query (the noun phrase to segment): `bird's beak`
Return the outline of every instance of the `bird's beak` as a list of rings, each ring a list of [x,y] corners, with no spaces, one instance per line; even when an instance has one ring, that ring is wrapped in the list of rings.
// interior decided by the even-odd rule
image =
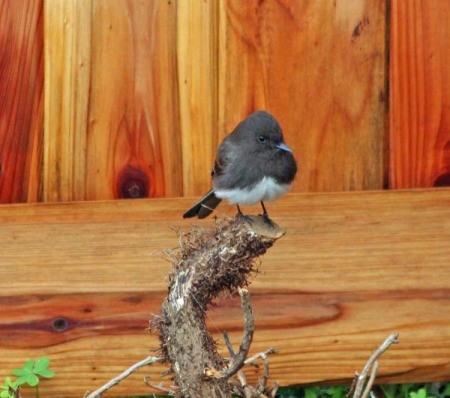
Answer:
[[[275,145],[275,147],[291,153],[292,153],[292,150],[287,146],[283,143],[279,143],[281,144]]]

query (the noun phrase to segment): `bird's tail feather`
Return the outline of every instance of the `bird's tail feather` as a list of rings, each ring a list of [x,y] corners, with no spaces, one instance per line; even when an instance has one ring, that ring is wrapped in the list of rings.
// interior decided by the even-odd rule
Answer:
[[[197,216],[199,219],[203,219],[213,212],[213,211],[218,205],[222,200],[216,196],[212,188],[207,194],[202,197],[203,198],[183,214],[183,218],[189,218]]]

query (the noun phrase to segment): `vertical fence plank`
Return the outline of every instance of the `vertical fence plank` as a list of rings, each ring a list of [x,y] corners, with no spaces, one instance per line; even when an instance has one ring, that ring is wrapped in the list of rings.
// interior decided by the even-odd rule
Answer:
[[[331,190],[383,188],[386,167],[385,148],[385,1],[292,3],[268,1],[258,4],[253,0],[242,4],[233,0],[225,2],[159,2],[86,0],[90,14],[80,20],[88,27],[72,33],[74,40],[64,42],[64,18],[53,42],[63,47],[58,51],[48,51],[47,71],[55,92],[63,92],[46,112],[57,122],[46,123],[45,200],[102,199],[113,197],[199,195],[210,186],[210,169],[219,138],[232,129],[237,122],[255,109],[266,108],[279,118],[300,160],[301,169],[295,190]],[[77,51],[84,52],[90,67],[84,69],[86,85],[75,76],[83,69],[77,61]],[[66,63],[62,76],[58,76],[58,62]],[[79,15],[81,5],[76,3],[75,15]]]
[[[377,0],[296,2],[267,0],[263,2],[252,1],[227,0],[220,12],[220,33],[221,49],[219,67],[219,127],[222,135],[229,131],[243,116],[259,108],[264,108],[274,113],[283,126],[288,143],[293,147],[301,164],[294,191],[322,191],[368,189],[378,189],[384,186],[387,165],[386,158],[386,2]]]
[[[409,1],[393,0],[391,4],[391,45],[390,92],[391,98],[390,127],[390,187],[396,189],[450,185],[450,76],[447,69],[450,64],[450,3],[438,0],[415,0]]]
[[[55,0],[45,2],[45,51],[46,55],[45,98],[44,166],[44,181],[43,200],[50,201],[85,200],[86,141],[88,128],[91,40],[91,0]]]
[[[43,61],[43,45],[42,0],[1,0],[0,5],[0,203],[33,202],[39,200],[43,112],[43,84],[44,80]]]
[[[185,196],[200,195],[209,189],[211,184],[211,171],[212,163],[216,153],[218,128],[217,127],[217,71],[218,49],[217,35],[218,27],[218,12],[219,2],[213,1],[182,0],[178,2],[177,22],[178,60],[178,75],[180,94],[180,106],[183,167],[183,187]]]
[[[46,153],[44,164],[44,200],[103,199],[113,198],[176,196],[182,194],[182,176],[177,166],[181,158],[176,73],[176,4],[169,2],[86,0],[81,1],[59,0],[47,3],[46,86]]]

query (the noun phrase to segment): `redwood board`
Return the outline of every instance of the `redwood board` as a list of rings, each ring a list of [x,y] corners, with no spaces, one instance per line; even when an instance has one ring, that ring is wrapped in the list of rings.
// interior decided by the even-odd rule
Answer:
[[[262,258],[250,289],[257,324],[252,354],[274,346],[281,352],[271,359],[271,379],[285,385],[319,382],[348,382],[362,367],[374,348],[395,330],[400,333],[400,345],[392,347],[380,360],[380,381],[423,381],[444,380],[450,378],[450,189],[431,190],[291,195],[268,206],[269,213],[288,233]],[[158,348],[158,338],[145,331],[152,314],[157,314],[166,292],[167,275],[172,267],[163,250],[178,248],[177,230],[187,231],[194,223],[209,229],[215,224],[213,219],[196,222],[181,219],[182,214],[195,198],[26,205],[8,205],[0,207],[0,275],[3,281],[0,293],[0,379],[29,358],[49,356],[56,374],[54,379],[42,382],[41,393],[47,397],[81,397],[87,389],[94,389]],[[242,315],[237,298],[224,297],[208,314],[211,331],[222,342],[219,331],[228,330],[235,345],[239,343],[242,331]],[[142,381],[143,375],[151,374],[157,384],[164,367],[156,366],[140,371],[113,389],[110,395],[150,393]],[[222,204],[216,214],[234,214],[234,208]],[[258,379],[257,369],[248,372],[251,383]],[[261,211],[256,207],[245,210],[254,213]]]

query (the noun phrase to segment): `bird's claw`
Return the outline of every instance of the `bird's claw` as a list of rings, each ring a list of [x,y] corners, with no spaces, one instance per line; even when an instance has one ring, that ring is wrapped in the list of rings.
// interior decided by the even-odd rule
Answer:
[[[274,228],[274,224],[272,220],[270,219],[268,214],[267,213],[263,213],[265,214],[262,214],[263,219],[266,225],[267,224],[269,227]]]
[[[250,226],[254,224],[253,223],[251,217],[243,214],[242,213],[238,213],[236,217],[245,222],[249,224]]]

